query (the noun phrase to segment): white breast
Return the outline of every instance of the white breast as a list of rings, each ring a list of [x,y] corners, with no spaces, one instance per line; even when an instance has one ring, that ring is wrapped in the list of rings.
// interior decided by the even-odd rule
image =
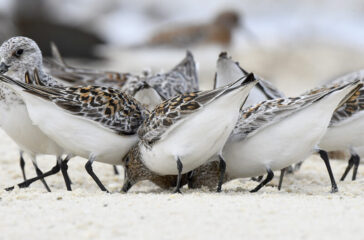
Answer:
[[[179,157],[183,165],[183,173],[189,172],[207,162],[210,157],[221,151],[222,148],[237,121],[239,114],[239,107],[250,89],[246,89],[238,92],[232,92],[208,105],[201,110],[193,114],[179,123],[164,135],[163,139],[154,144],[151,150],[142,146],[141,149],[142,158],[147,167],[153,171],[161,175],[177,174],[176,158]]]
[[[96,157],[95,161],[98,161],[111,164],[121,164],[121,159],[127,152],[137,141],[137,135],[126,136],[118,135],[110,130],[105,128],[98,124],[84,118],[75,116],[61,109],[54,104],[50,102],[26,93],[23,94],[23,95],[32,121],[48,136],[61,146],[68,152],[88,159],[91,153]]]
[[[360,112],[354,116],[340,124],[329,128],[324,136],[320,142],[319,147],[327,151],[343,150],[347,150],[353,147],[357,147],[364,146],[364,112]]]
[[[33,124],[29,116],[27,109],[25,105],[22,101],[14,101],[14,98],[21,98],[14,94],[3,96],[6,98],[11,96],[12,101],[7,101],[4,99],[0,104],[0,124],[2,128],[17,144],[21,149],[25,151],[34,155],[37,154],[61,155],[63,152],[62,148],[42,132],[37,126]]]
[[[347,89],[333,93],[316,103],[278,122],[263,129],[259,132],[243,141],[235,142],[228,142],[223,149],[223,155],[227,165],[227,172],[232,177],[250,177],[265,174],[267,168],[274,170],[279,170],[292,164],[300,162],[310,155],[325,133],[333,112],[340,100],[348,93]]]

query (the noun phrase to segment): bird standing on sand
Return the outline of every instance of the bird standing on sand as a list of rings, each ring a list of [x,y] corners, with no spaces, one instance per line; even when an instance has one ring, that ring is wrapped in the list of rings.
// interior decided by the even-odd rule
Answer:
[[[227,86],[213,90],[201,92],[182,94],[164,102],[157,106],[143,123],[138,132],[141,140],[138,145],[140,161],[151,171],[161,176],[170,175],[178,175],[176,187],[174,192],[180,192],[182,175],[191,171],[205,163],[212,156],[216,154],[220,155],[223,146],[235,124],[238,118],[240,107],[248,95],[250,90],[257,82],[252,74]],[[127,174],[126,175],[123,189],[126,190],[136,182],[129,182]],[[221,171],[221,178],[223,178],[225,169],[225,164],[224,159],[220,156]]]
[[[319,144],[321,148],[327,151],[349,151],[351,156],[348,161],[348,165],[340,180],[343,181],[351,169],[353,168],[352,180],[356,180],[357,173],[360,162],[360,154],[362,154],[364,145],[364,88],[362,88],[354,94],[348,101],[335,111],[332,118],[328,129],[325,135]],[[358,79],[363,82],[364,70],[356,72],[350,73],[331,82],[335,84],[343,84]]]
[[[33,124],[22,98],[18,95],[10,88],[3,83],[0,83],[0,110],[1,114],[0,123],[1,128],[15,141],[20,148],[20,159],[23,175],[25,177],[24,166],[23,151],[30,156],[35,167],[38,177],[42,174],[36,163],[36,156],[44,154],[57,156],[57,165],[62,171],[66,184],[68,190],[70,190],[70,183],[67,171],[67,164],[68,158],[63,162],[61,156],[64,152],[62,147],[43,133],[38,127]],[[2,44],[0,48],[0,72],[5,75],[19,80],[26,81],[24,77],[26,72],[33,72],[34,68],[37,68],[37,74],[39,83],[43,85],[53,86],[58,84],[51,77],[44,72],[42,64],[42,54],[36,43],[31,39],[23,37],[13,37]],[[49,192],[50,190],[43,179],[43,183]]]
[[[224,147],[222,154],[227,164],[226,175],[226,180],[245,177],[252,177],[268,173],[267,177],[254,189],[250,192],[255,192],[271,181],[274,175],[273,171],[282,169],[303,160],[313,153],[326,131],[333,113],[336,108],[342,104],[356,92],[362,85],[358,80],[341,85],[335,85],[329,88],[320,89],[308,95],[301,96],[296,98],[282,98],[266,101],[259,103],[254,106],[242,110],[239,120]],[[214,185],[217,185],[217,178],[216,165],[210,164],[210,166],[204,166],[202,170],[197,169],[191,180],[191,186],[197,186],[206,185],[211,187],[211,180],[215,179]],[[325,163],[328,170],[332,186],[331,191],[336,193],[337,187],[331,169],[327,155],[325,151],[319,149],[320,154]],[[202,172],[210,172],[208,176],[197,175]],[[215,176],[211,173],[215,172]]]
[[[136,133],[147,113],[142,105],[130,96],[116,89],[96,86],[80,87],[49,87],[29,84],[21,82],[5,76],[0,76],[0,80],[4,82],[21,96],[25,103],[32,123],[38,127],[50,138],[62,147],[66,153],[83,157],[88,159],[85,169],[98,185],[102,191],[108,191],[93,171],[92,166],[94,161],[102,162],[114,165],[121,164],[121,159],[138,140]],[[40,178],[34,178],[17,185],[20,187],[26,186]],[[45,177],[52,175],[57,172],[53,169],[41,175]]]

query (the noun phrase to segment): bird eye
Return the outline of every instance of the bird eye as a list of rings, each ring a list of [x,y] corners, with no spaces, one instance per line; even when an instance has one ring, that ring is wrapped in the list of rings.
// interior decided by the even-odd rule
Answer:
[[[13,55],[16,57],[20,57],[22,54],[24,50],[23,49],[19,49],[15,52],[14,53]]]

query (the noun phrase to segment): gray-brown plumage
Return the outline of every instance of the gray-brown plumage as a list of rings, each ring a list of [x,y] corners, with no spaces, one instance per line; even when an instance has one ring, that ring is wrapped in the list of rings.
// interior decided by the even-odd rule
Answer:
[[[96,85],[112,87],[123,87],[127,80],[133,77],[135,78],[139,78],[139,76],[134,76],[128,73],[124,73],[109,71],[104,71],[96,69],[75,67],[71,66],[66,63],[61,55],[59,49],[52,41],[51,46],[52,58],[47,58],[43,59],[43,63],[48,71],[49,74],[67,84],[82,86],[87,85]]]
[[[199,91],[199,84],[196,64],[193,56],[191,52],[187,51],[184,59],[168,72],[160,74],[152,75],[147,74],[141,75],[135,75],[128,73],[123,73],[93,69],[88,69],[69,66],[63,59],[56,45],[52,43],[51,45],[53,58],[44,60],[44,63],[50,74],[66,84],[79,85],[77,86],[94,85],[109,87],[120,88],[129,95],[134,96],[142,89],[148,86],[154,88],[163,99],[168,99],[177,95],[190,92]]]
[[[188,187],[192,189],[207,187],[211,191],[216,191],[216,188],[218,185],[220,177],[220,166],[218,161],[212,161],[194,170],[189,179],[188,183]],[[224,183],[230,180],[228,173],[225,173],[224,176],[223,183]]]
[[[161,176],[156,174],[151,171],[142,163],[140,154],[138,144],[135,144],[130,150],[126,156],[122,160],[122,165],[124,168],[125,175],[124,178],[124,183],[122,189],[125,193],[136,183],[142,181],[148,180],[152,182],[158,186],[163,189],[170,189],[175,187],[177,183],[177,175],[171,175]],[[181,186],[187,184],[187,174],[182,174]]]

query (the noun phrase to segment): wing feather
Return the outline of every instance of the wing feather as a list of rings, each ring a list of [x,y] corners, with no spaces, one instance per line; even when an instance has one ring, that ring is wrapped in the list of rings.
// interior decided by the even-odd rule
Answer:
[[[24,91],[42,98],[55,104],[69,113],[73,115],[81,117],[97,123],[106,128],[111,130],[120,135],[131,135],[136,133],[144,118],[147,114],[146,110],[144,110],[140,103],[119,90],[110,88],[94,86],[80,87],[50,87],[27,84],[10,78],[6,76],[0,75],[1,80],[21,87]]]

